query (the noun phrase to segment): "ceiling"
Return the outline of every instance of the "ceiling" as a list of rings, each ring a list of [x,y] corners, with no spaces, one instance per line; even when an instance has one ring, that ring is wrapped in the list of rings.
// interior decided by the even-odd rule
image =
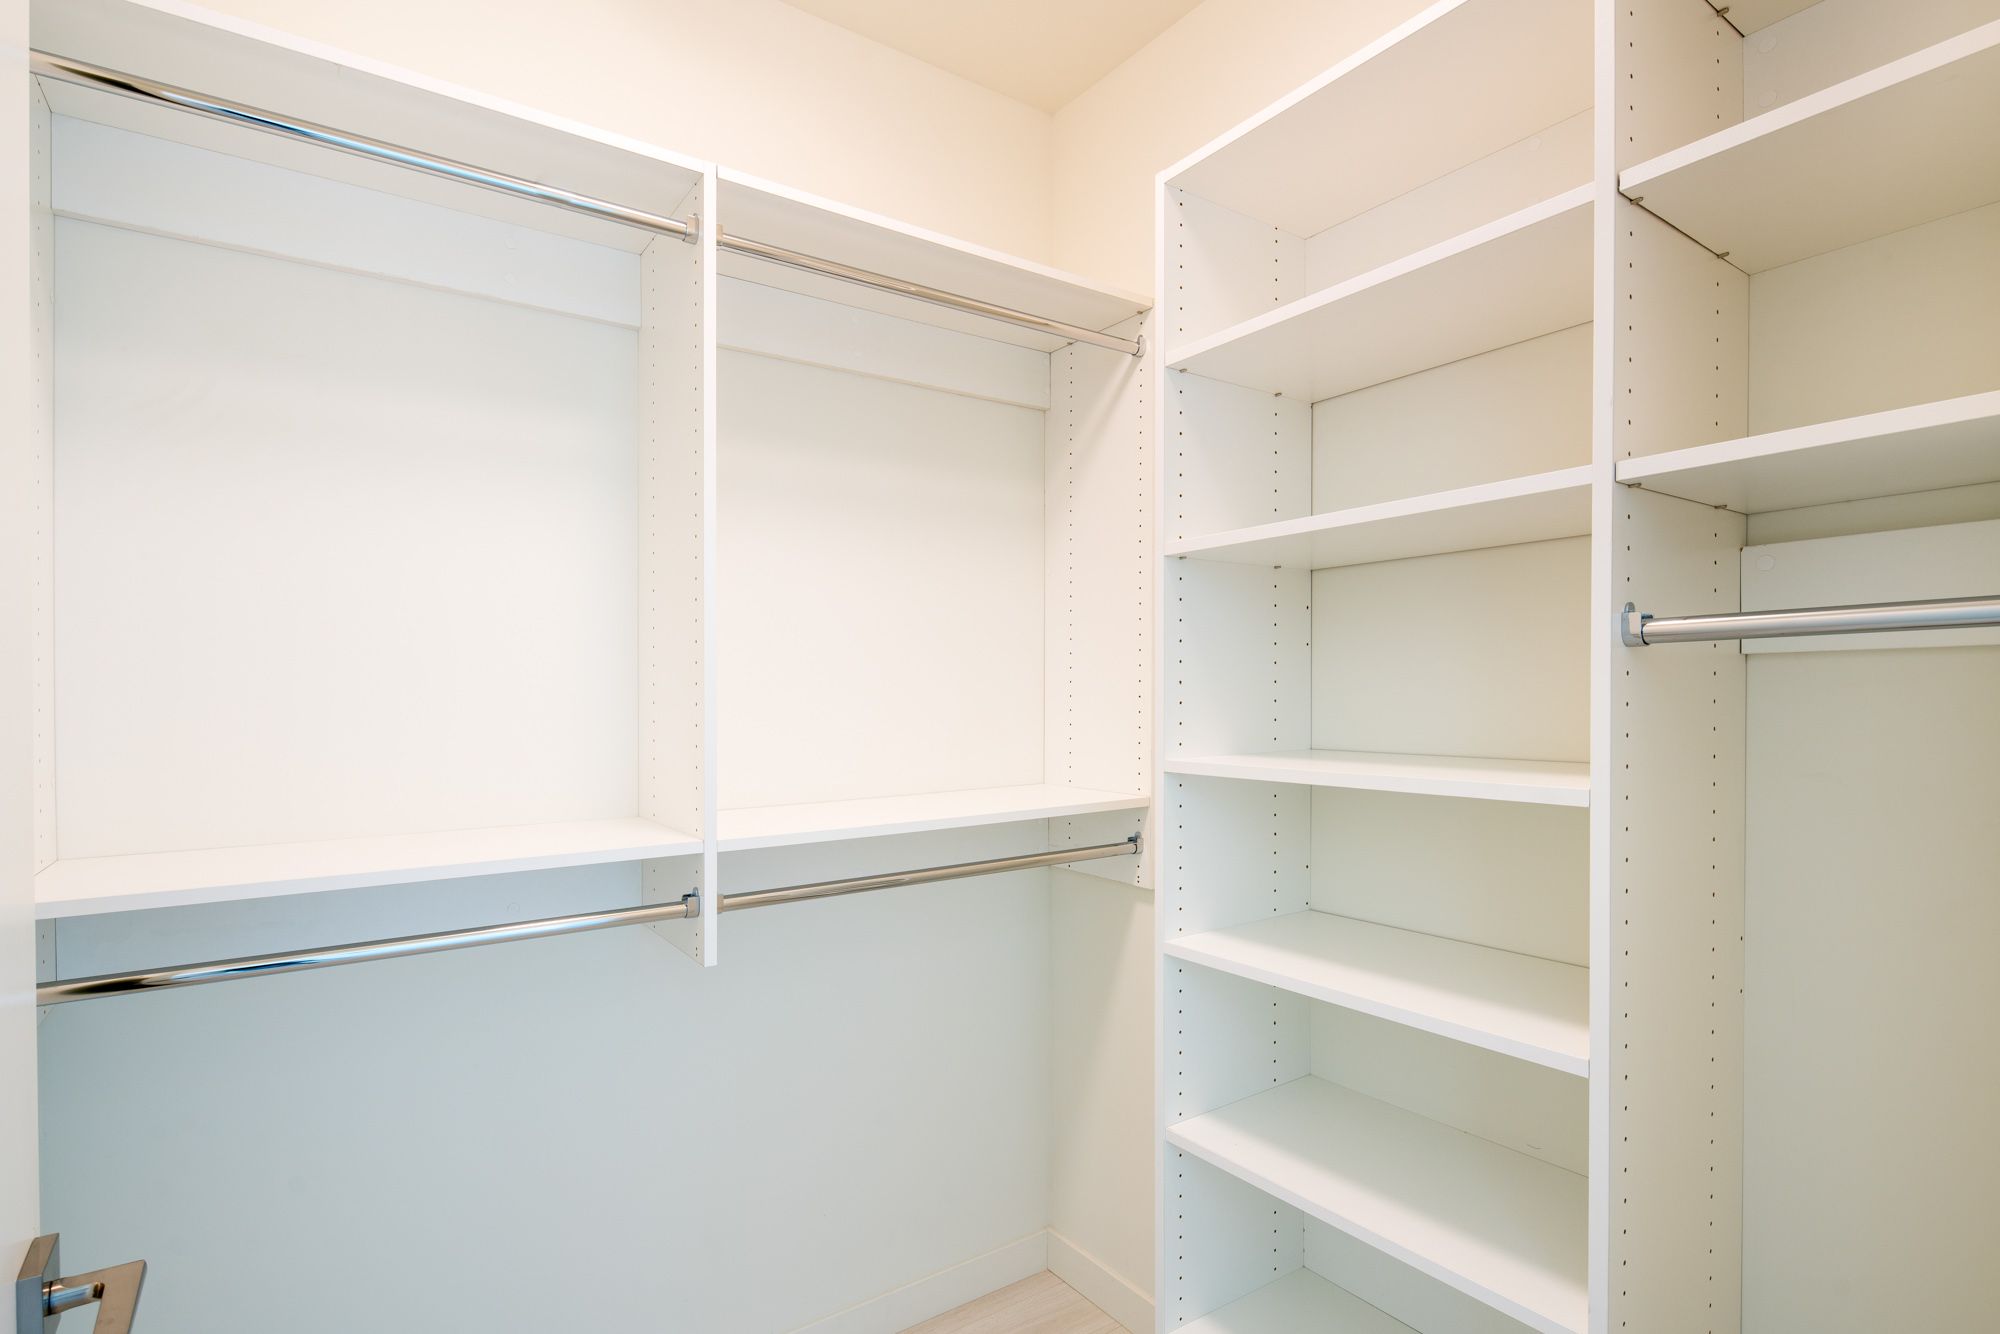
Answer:
[[[1190,11],[1201,0],[787,0],[792,6],[1049,113],[1058,110]]]

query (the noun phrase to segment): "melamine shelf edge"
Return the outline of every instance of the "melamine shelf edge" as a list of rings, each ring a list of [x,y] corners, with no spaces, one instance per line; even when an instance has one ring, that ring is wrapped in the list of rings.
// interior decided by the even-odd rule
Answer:
[[[1835,84],[1624,169],[1618,176],[1618,190],[1626,194],[1679,170],[1771,136],[1966,57],[2000,44],[2000,20],[1978,27]]]
[[[1750,513],[2000,481],[2000,390],[1731,439],[1617,461],[1616,481]]]
[[[718,851],[729,852],[838,840],[974,827],[993,824],[1143,809],[1151,802],[1146,796],[1045,784],[880,798],[725,809],[719,813]],[[761,832],[742,833],[748,816],[764,826]]]
[[[1460,257],[1473,254],[1481,248],[1594,204],[1596,185],[1584,184],[1314,293],[1310,293],[1276,309],[1177,348],[1164,349],[1163,355],[1169,369],[1203,373],[1190,364],[1202,357],[1303,319],[1340,303]]]
[[[2000,101],[2000,20],[1982,25],[1627,168],[1617,176],[1618,191],[1746,273],[1756,274],[1993,203],[2000,198]]]
[[[1382,791],[1587,807],[1591,796],[1588,764],[1539,761],[1504,761],[1474,758],[1335,751],[1297,751],[1170,758],[1161,767],[1170,773]]]
[[[1362,540],[1371,528],[1379,533],[1397,524],[1408,526],[1433,518],[1445,518],[1560,498],[1566,493],[1580,493],[1587,501],[1593,470],[1589,464],[1283,521],[1214,533],[1164,545],[1164,556],[1225,559],[1229,551],[1259,543],[1350,533]],[[1545,525],[1550,531],[1530,531],[1495,542],[1471,542],[1458,537],[1420,545],[1421,549],[1339,562],[1349,564],[1507,545],[1588,534],[1589,522],[1587,507],[1575,532],[1575,521]]]
[[[1168,1144],[1194,1156],[1545,1334],[1582,1334],[1587,1324],[1587,1288],[1581,1271],[1570,1277],[1548,1268],[1547,1252],[1576,1249],[1567,1259],[1579,1272],[1584,1268],[1587,1181],[1576,1173],[1309,1074],[1213,1111],[1166,1126]],[[1541,1257],[1518,1253],[1524,1245]]]
[[[701,839],[637,817],[524,826],[509,826],[57,860],[36,873],[36,916],[47,918],[225,901],[699,854]]]
[[[1161,948],[1169,956],[1584,1078],[1589,1077],[1588,969],[1310,909],[1166,940]],[[1552,990],[1574,986],[1579,1017],[1567,1020],[1530,1011],[1522,1002],[1531,996],[1548,1004]],[[1443,979],[1468,981],[1476,975],[1491,984],[1488,994],[1448,989]]]

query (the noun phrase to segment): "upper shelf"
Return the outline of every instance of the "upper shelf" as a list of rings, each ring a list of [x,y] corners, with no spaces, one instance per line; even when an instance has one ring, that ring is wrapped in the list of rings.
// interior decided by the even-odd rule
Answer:
[[[1545,1334],[1581,1334],[1587,1327],[1586,1178],[1317,1077],[1307,1076],[1209,1113],[1169,1125],[1165,1136],[1174,1144]]]
[[[1592,186],[1585,185],[1166,354],[1171,369],[1314,402],[1592,320]]]
[[[1320,569],[1577,536],[1590,533],[1591,469],[1588,465],[1225,532],[1165,544],[1166,555],[1281,568]]]
[[[1577,966],[1308,909],[1216,931],[1168,939],[1166,954],[1381,1018],[1585,1077],[1589,1074],[1588,970]]]
[[[804,843],[927,831],[1146,808],[1148,798],[1091,789],[1042,784],[1010,787],[752,808],[724,809],[719,814],[718,851],[726,852]]]
[[[1162,174],[1166,183],[1298,237],[1308,237],[1467,165],[1588,109],[1593,104],[1592,7],[1588,0],[1442,0]],[[1394,126],[1394,133],[1355,132],[1356,126]]]
[[[1705,504],[1754,513],[2000,481],[2000,391],[1995,391],[1620,461],[1615,472],[1618,481]]]
[[[718,172],[718,218],[729,234],[1098,331],[1108,330],[1151,308],[1148,299],[1045,266],[722,168]],[[718,254],[718,267],[726,275],[1042,351],[1063,347],[1061,338],[727,251]]]
[[[702,840],[641,819],[625,818],[526,826],[495,827],[295,843],[57,860],[35,875],[36,917],[50,918],[512,872],[698,854]]]
[[[2000,21],[1995,21],[1639,164],[1620,175],[1620,191],[1747,273],[1755,273],[2000,200]]]
[[[1324,750],[1198,757],[1169,756],[1162,767],[1171,773],[1417,794],[1587,807],[1590,799],[1589,765],[1578,763],[1412,755]]]

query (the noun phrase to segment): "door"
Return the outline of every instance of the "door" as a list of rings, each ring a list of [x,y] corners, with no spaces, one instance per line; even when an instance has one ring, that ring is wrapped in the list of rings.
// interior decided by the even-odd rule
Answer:
[[[27,598],[27,478],[32,441],[29,413],[27,342],[28,119],[17,113],[0,121],[0,248],[7,257],[0,269],[8,318],[0,322],[0,363],[7,378],[0,396],[9,412],[0,458],[0,488],[6,500],[0,511],[0,536],[13,577],[0,586],[0,715],[0,1039],[0,1228],[0,1260],[11,1279],[39,1230],[34,982],[35,934],[32,873],[31,723]],[[0,68],[8,107],[27,106],[28,0],[0,0]]]

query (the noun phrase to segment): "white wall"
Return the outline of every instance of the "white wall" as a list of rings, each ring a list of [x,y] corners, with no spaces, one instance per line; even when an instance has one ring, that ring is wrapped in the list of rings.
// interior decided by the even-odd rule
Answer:
[[[1154,1283],[1152,1213],[1155,1164],[1153,1149],[1153,892],[1060,868],[1051,873],[1051,1076],[1050,1267],[1110,1313],[1133,1324],[1137,1296],[1151,1297]],[[1086,1265],[1065,1265],[1062,1242],[1084,1252],[1109,1279]]]
[[[943,1270],[923,1291],[866,1309],[813,1334],[888,1334],[1042,1268],[1048,1201],[1049,871],[1035,871],[730,914],[724,966],[703,970],[648,931],[625,929],[52,1009],[42,1028],[44,1227],[60,1231],[71,1272],[142,1257],[151,1263],[141,1317],[151,1334],[647,1330],[755,1334],[793,1330]],[[68,919],[59,934],[64,972],[91,973],[631,905],[638,900],[637,867],[623,864]],[[730,855],[724,879],[743,889],[1017,853],[1043,844],[1040,823]]]
[[[369,57],[1031,259],[1046,261],[1049,254],[1048,115],[774,0],[574,0],[558,5],[512,0],[217,0],[207,8]]]
[[[1993,794],[2000,782],[2000,647],[1755,654],[1749,659],[1748,824],[1746,920],[1743,1328],[1747,1334],[1850,1334],[1895,1328],[1948,1330],[1992,1325],[1990,1259],[2000,1235],[1990,1203],[2000,1182],[2000,1143],[1991,1131],[2000,1082],[2000,979],[1990,955],[2000,922],[1992,860]]]

